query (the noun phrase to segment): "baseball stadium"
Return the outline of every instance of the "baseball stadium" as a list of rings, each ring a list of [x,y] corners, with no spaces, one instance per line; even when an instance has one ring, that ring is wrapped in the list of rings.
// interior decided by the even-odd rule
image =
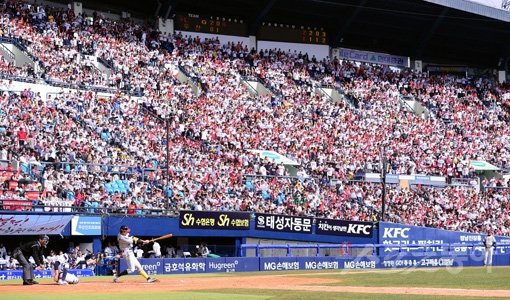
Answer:
[[[0,299],[244,299],[262,300],[293,299],[510,299],[510,0],[152,0],[142,1],[0,0]]]

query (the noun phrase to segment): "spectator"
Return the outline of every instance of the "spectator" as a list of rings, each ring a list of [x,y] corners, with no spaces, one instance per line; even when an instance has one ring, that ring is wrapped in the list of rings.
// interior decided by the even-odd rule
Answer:
[[[7,251],[3,243],[0,243],[0,259],[7,259]]]
[[[148,255],[149,254],[151,255],[148,257],[155,258],[160,258],[162,257],[161,248],[160,244],[156,241],[154,241],[152,246],[152,250],[148,251]]]
[[[202,242],[198,247],[197,245],[198,250],[197,251],[197,256],[203,257],[207,257],[208,256],[210,252],[208,248],[206,243]]]
[[[107,257],[111,257],[116,256],[119,252],[118,247],[111,242],[108,242],[108,246],[106,248],[105,246],[104,255]]]
[[[9,259],[7,264],[6,267],[7,270],[17,270],[18,268],[19,263],[15,258],[11,256]]]
[[[17,1],[8,1],[1,13],[0,24],[6,37],[13,38],[26,47],[42,71],[38,74],[26,66],[19,68],[0,58],[0,74],[6,78],[0,85],[9,92],[0,94],[0,138],[0,158],[20,162],[20,170],[0,170],[0,183],[7,191],[0,199],[43,204],[36,209],[58,212],[114,213],[145,214],[174,213],[180,209],[244,211],[375,221],[381,214],[380,185],[352,182],[364,179],[365,172],[379,173],[382,159],[389,161],[391,173],[446,176],[449,183],[464,182],[468,186],[388,188],[388,219],[397,222],[481,233],[490,225],[499,230],[496,234],[510,234],[506,218],[508,191],[499,180],[486,180],[484,193],[476,192],[477,176],[468,163],[473,160],[484,160],[505,169],[510,158],[508,84],[500,84],[493,78],[427,74],[404,68],[399,70],[386,66],[331,59],[318,60],[303,53],[278,49],[251,50],[241,42],[220,43],[218,38],[203,39],[179,34],[165,36],[127,21],[114,22],[98,15],[92,23],[83,15],[75,16],[73,11],[45,7],[41,12],[54,18],[32,18],[36,9]],[[9,78],[67,87],[47,96],[29,88],[15,93],[16,83]],[[289,168],[269,158],[263,158],[246,149],[273,150],[298,163],[296,176],[289,176]],[[268,95],[253,95],[241,82],[245,76],[259,80],[271,91]],[[314,90],[319,85],[337,89],[346,100],[335,102]],[[416,100],[427,110],[419,115],[409,112],[402,103],[405,97]],[[102,73],[86,58],[93,54],[110,66],[112,72]],[[177,77],[184,72],[194,83],[181,83]],[[167,145],[170,150],[170,161],[166,161]],[[35,183],[24,185],[19,183],[29,180]],[[170,139],[165,138],[168,125]]]
[[[166,257],[171,258],[179,257],[181,256],[177,256],[177,254],[176,249],[172,246],[174,245],[169,245],[166,249]]]

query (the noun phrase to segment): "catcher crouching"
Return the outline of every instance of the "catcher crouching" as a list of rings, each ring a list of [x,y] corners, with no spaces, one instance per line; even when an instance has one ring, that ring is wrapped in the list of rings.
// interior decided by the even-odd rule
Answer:
[[[58,285],[76,284],[79,282],[79,278],[73,274],[68,272],[69,268],[75,267],[76,261],[76,252],[75,248],[69,248],[66,254],[65,254],[56,261],[55,262],[52,269],[53,279]]]

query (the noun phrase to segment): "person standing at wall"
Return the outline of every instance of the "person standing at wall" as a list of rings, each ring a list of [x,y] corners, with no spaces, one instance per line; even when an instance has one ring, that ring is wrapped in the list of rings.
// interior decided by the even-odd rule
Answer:
[[[209,257],[207,256],[211,253],[210,252],[208,248],[206,243],[202,242],[198,247],[197,245],[198,249],[197,252],[197,256],[202,257]]]
[[[156,241],[154,241],[153,244],[153,249],[155,258],[161,258],[162,254],[161,252],[161,248],[160,244]]]
[[[13,253],[13,257],[22,265],[23,269],[23,285],[29,285],[38,284],[38,282],[34,280],[34,275],[33,268],[31,264],[28,260],[29,257],[32,256],[35,262],[36,266],[36,270],[42,270],[45,268],[44,263],[43,251],[47,246],[49,242],[49,237],[46,235],[40,235],[36,241],[32,241],[24,244],[14,249]]]
[[[5,247],[1,242],[0,245],[0,259],[6,259],[7,257],[7,251]]]
[[[492,265],[492,258],[495,246],[496,246],[496,240],[494,236],[492,235],[492,231],[489,231],[487,236],[485,237],[484,242],[485,250],[484,261],[484,265],[487,266]]]
[[[174,246],[173,245],[169,245],[167,249],[167,253],[166,257],[170,258],[174,258],[177,257],[176,252],[176,250]]]

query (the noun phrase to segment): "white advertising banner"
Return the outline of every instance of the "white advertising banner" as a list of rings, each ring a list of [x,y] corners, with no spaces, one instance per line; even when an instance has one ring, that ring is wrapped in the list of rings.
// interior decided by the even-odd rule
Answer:
[[[0,235],[28,235],[51,234],[60,234],[70,221],[73,216],[71,215],[24,215],[2,214],[0,217]]]
[[[101,235],[101,217],[79,216],[74,216],[71,221],[71,235],[93,235],[97,236]]]
[[[400,67],[410,67],[410,58],[405,56],[401,56],[388,54],[384,53],[374,52],[344,48],[337,48],[335,52],[334,50],[332,55],[337,56],[338,59],[355,61],[393,66]]]

